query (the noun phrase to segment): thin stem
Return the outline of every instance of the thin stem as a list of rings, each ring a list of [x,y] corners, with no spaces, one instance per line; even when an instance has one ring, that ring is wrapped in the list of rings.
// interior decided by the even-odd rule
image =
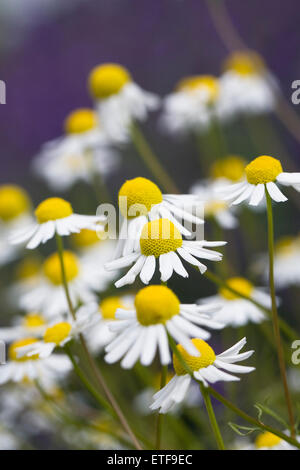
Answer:
[[[69,290],[68,284],[66,276],[64,263],[63,254],[64,249],[63,248],[63,244],[62,237],[57,233],[56,232],[56,237],[57,249],[60,262],[62,278],[63,285],[69,309],[73,319],[76,319],[75,310],[72,303],[70,295]]]
[[[202,384],[200,384],[200,387],[201,391],[205,404],[209,418],[210,422],[219,450],[225,450],[225,448],[222,436],[217,422],[213,408],[210,397],[210,394],[206,387]]]
[[[178,194],[179,192],[178,188],[170,177],[167,171],[163,167],[159,160],[153,152],[141,131],[136,123],[131,124],[131,139],[144,163],[151,172],[164,191],[168,193],[173,193]]]
[[[272,313],[274,332],[275,340],[277,348],[277,352],[281,378],[283,385],[286,403],[289,417],[291,434],[295,438],[295,424],[293,412],[292,402],[288,386],[286,372],[283,350],[280,335],[279,323],[276,300],[276,296],[274,278],[274,226],[273,221],[272,200],[266,188],[265,189],[267,205],[268,234],[269,265],[269,282],[272,306]]]
[[[161,446],[162,425],[163,423],[163,415],[159,412],[157,416],[156,427],[156,447],[155,445],[156,450],[160,450]],[[166,385],[167,373],[168,369],[167,366],[162,366],[161,376],[160,389],[161,389]]]

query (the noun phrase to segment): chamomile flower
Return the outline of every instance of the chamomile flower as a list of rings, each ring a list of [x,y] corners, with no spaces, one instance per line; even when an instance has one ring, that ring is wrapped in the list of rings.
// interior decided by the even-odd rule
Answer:
[[[0,328],[0,340],[8,342],[13,341],[27,337],[41,337],[47,327],[47,323],[41,314],[33,312],[32,313],[28,313],[23,317],[18,317],[14,319],[14,325],[10,327],[6,327]]]
[[[70,341],[95,325],[99,321],[99,317],[97,313],[98,307],[94,302],[81,307],[76,313],[76,319],[71,318],[67,321],[62,321],[55,323],[49,325],[44,332],[43,340],[28,344],[17,349],[16,353],[18,358],[25,357],[33,357],[37,356],[41,358],[46,358],[50,356],[56,347],[62,347]]]
[[[125,181],[119,191],[118,199],[119,209],[123,218],[121,224],[117,250],[116,249],[115,258],[121,255],[127,255],[133,252],[138,245],[142,229],[146,222],[163,217],[169,219],[183,235],[190,237],[191,233],[183,224],[184,222],[197,224],[200,225],[204,223],[203,219],[197,216],[192,213],[193,209],[202,210],[202,206],[198,196],[190,195],[163,195],[161,191],[157,185],[148,179],[141,177]]]
[[[52,197],[45,200],[39,204],[35,211],[36,222],[21,230],[12,237],[11,242],[15,244],[26,242],[29,240],[26,247],[29,249],[34,249],[39,245],[46,242],[57,234],[63,236],[78,232],[84,228],[100,230],[104,227],[100,223],[106,220],[104,216],[91,216],[74,214],[71,204],[62,198]]]
[[[148,112],[158,109],[160,101],[156,95],[145,91],[135,83],[127,69],[120,65],[112,63],[107,63],[95,67],[91,72],[89,78],[89,89],[92,96],[95,101],[101,124],[105,132],[112,141],[119,142],[127,142],[130,138],[130,126],[135,121],[143,121],[147,118]]]
[[[269,73],[261,57],[257,54],[253,52],[235,52],[225,61],[223,73],[219,80],[220,88],[220,95],[217,108],[218,115],[222,118],[232,117],[240,113],[253,114],[267,113],[274,109],[276,102],[275,96],[277,85],[274,79]]]
[[[258,307],[248,300],[247,300],[228,290],[225,286],[220,288],[218,294],[213,296],[202,299],[198,302],[202,302],[206,305],[218,303],[220,305],[220,309],[213,315],[213,319],[223,323],[227,326],[239,327],[250,322],[259,323],[265,320],[266,318],[263,312]],[[235,277],[227,280],[226,282],[229,287],[242,294],[258,302],[266,308],[271,308],[271,303],[270,296],[260,288],[256,288],[251,282],[244,278],[239,277]]]
[[[275,245],[274,266],[274,273],[275,283],[278,288],[285,288],[291,286],[300,285],[300,235],[296,237],[283,237],[277,241]],[[264,279],[267,280],[269,275],[268,259],[267,255],[262,259],[263,263]]]
[[[227,242],[190,241],[183,240],[181,234],[174,224],[168,219],[157,219],[145,224],[142,230],[139,242],[139,247],[132,253],[110,262],[105,265],[106,269],[111,270],[120,269],[129,266],[134,263],[125,276],[118,280],[114,285],[119,288],[127,284],[132,284],[138,275],[144,284],[148,284],[152,278],[155,272],[157,263],[158,262],[160,274],[160,279],[164,282],[171,278],[174,272],[183,277],[188,277],[188,273],[184,267],[180,258],[181,257],[188,263],[199,268],[202,274],[206,271],[207,267],[196,258],[199,258],[214,261],[221,261],[223,257],[221,253],[208,249],[210,247],[224,246]]]
[[[285,186],[291,186],[298,191],[300,191],[300,173],[292,173],[284,172],[280,161],[270,156],[264,156],[260,156],[251,161],[245,168],[246,180],[220,189],[220,195],[223,194],[223,200],[232,200],[232,204],[236,205],[248,200],[250,206],[258,206],[264,199],[266,190],[271,198],[276,202],[285,202],[287,199],[275,183],[279,183]]]
[[[244,171],[246,164],[245,159],[239,155],[234,154],[230,154],[221,159],[215,161],[210,168],[209,173],[210,173],[210,177],[213,181],[224,182],[228,182],[228,184],[236,183],[240,181],[244,178]]]
[[[10,381],[15,382],[21,382],[28,379],[33,380],[37,379],[42,381],[53,380],[63,376],[70,371],[72,366],[67,356],[61,355],[53,355],[47,358],[42,359],[37,355],[29,357],[22,357],[20,358],[16,355],[19,348],[38,342],[36,338],[26,338],[14,342],[9,346],[8,355],[8,362],[0,367],[0,385]]]
[[[249,351],[242,353],[238,353],[246,343],[246,338],[244,338],[226,351],[216,356],[214,350],[204,341],[198,338],[190,340],[198,351],[198,356],[189,354],[181,344],[176,345],[185,362],[193,372],[193,377],[207,387],[209,383],[213,384],[219,381],[239,381],[240,378],[230,373],[249,373],[256,368],[234,364],[237,362],[243,361],[250,357],[254,351]],[[182,402],[191,384],[192,378],[183,367],[177,356],[173,355],[173,364],[175,372],[175,376],[167,385],[154,395],[154,401],[150,407],[153,411],[159,409],[159,413],[166,413],[170,410],[177,404]]]
[[[18,257],[23,247],[16,247],[11,245],[10,240],[11,234],[20,229],[26,225],[32,223],[31,206],[31,201],[26,191],[22,188],[16,185],[10,184],[3,185],[0,185],[0,265],[4,265]]]
[[[63,285],[59,255],[55,252],[45,260],[42,267],[43,271],[38,285],[32,288],[20,297],[19,304],[22,309],[29,311],[38,311],[43,313],[46,318],[53,318],[68,312],[68,306]],[[66,278],[68,285],[71,299],[74,306],[81,302],[84,303],[96,301],[97,297],[94,291],[97,287],[97,273],[83,268],[80,264],[78,257],[70,251],[64,250],[63,257]]]
[[[115,169],[119,161],[118,156],[111,147],[101,128],[97,115],[93,110],[84,108],[78,109],[69,114],[65,122],[65,136],[47,143],[42,147],[41,151],[34,160],[33,166],[38,175],[45,179],[50,187],[54,190],[61,191],[65,191],[78,181],[82,181],[91,182],[95,173],[100,173],[104,177]]]
[[[165,98],[163,112],[161,120],[162,126],[169,132],[175,135],[191,132],[196,132],[203,131],[207,129],[215,115],[215,105],[219,97],[219,86],[217,78],[209,75],[201,75],[188,77],[180,81],[176,88],[176,90]]]
[[[259,434],[255,440],[255,442],[244,448],[246,450],[299,450],[294,446],[293,446],[276,435],[270,432],[266,431],[266,432]],[[297,437],[298,442],[300,437]]]
[[[196,336],[207,339],[211,335],[203,328],[223,328],[222,324],[211,320],[209,314],[217,309],[217,305],[202,306],[182,304],[172,290],[165,286],[159,285],[153,285],[141,289],[135,297],[135,308],[131,310],[118,309],[116,313],[116,321],[111,324],[110,329],[117,334],[112,342],[105,347],[106,353],[105,360],[109,363],[114,363],[122,358],[121,366],[126,369],[131,368],[140,359],[141,364],[148,365],[152,363],[157,350],[159,350],[161,364],[168,364],[171,359],[169,351],[167,332],[177,341],[180,341],[191,354],[199,353],[188,338]]]
[[[105,298],[100,302],[98,312],[99,320],[92,329],[87,332],[86,339],[89,347],[94,353],[98,353],[102,348],[112,341],[116,334],[110,329],[111,323],[116,320],[116,313],[118,309],[127,310],[132,310],[134,307],[134,300],[132,295],[124,295],[122,296],[110,296]]]

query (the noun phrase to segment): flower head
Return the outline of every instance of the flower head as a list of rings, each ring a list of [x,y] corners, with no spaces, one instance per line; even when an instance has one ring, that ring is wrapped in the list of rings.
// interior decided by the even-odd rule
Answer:
[[[31,204],[29,197],[24,189],[16,185],[0,185],[0,220],[4,222],[8,222],[26,213],[30,210]]]
[[[89,78],[89,89],[93,97],[97,99],[104,99],[116,94],[118,94],[127,83],[131,82],[131,76],[128,70],[124,67],[118,64],[111,63],[107,63],[95,67],[91,72]]]

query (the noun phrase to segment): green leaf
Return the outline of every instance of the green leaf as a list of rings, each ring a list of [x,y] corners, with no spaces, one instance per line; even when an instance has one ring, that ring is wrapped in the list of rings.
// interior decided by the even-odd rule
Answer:
[[[259,430],[259,428],[253,427],[249,427],[236,424],[237,423],[228,422],[228,425],[232,428],[234,432],[241,436],[245,436],[249,435],[255,431]],[[241,432],[244,431],[246,432]]]
[[[279,414],[269,407],[263,404],[257,403],[253,406],[258,410],[258,419],[260,420],[263,414],[264,413],[270,416],[280,423],[286,428],[289,428],[289,426],[286,422]]]

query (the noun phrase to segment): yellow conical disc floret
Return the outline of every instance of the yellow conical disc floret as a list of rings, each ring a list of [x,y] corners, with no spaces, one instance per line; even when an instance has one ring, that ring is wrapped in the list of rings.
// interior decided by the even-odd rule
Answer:
[[[36,342],[37,342],[37,339],[33,338],[28,338],[24,339],[18,340],[12,343],[9,347],[8,353],[10,360],[14,361],[23,362],[30,360],[34,360],[39,359],[39,355],[34,355],[29,357],[25,356],[19,357],[17,356],[18,352],[17,350],[22,347],[27,346]]]
[[[265,69],[265,65],[263,59],[256,53],[252,51],[246,52],[236,52],[229,56],[224,63],[224,70],[232,70],[237,73],[241,75],[253,75],[262,73]]]
[[[168,252],[175,251],[182,246],[182,239],[181,235],[179,231],[169,219],[159,219],[152,221],[145,224],[142,230],[140,241],[140,245],[141,251],[143,255],[148,256],[154,255],[156,257]]]
[[[44,335],[44,341],[47,343],[54,343],[58,345],[68,337],[71,330],[71,325],[67,322],[61,322],[57,324],[48,328],[47,329]]]
[[[141,214],[146,215],[150,210],[152,206],[161,203],[163,199],[161,191],[155,183],[143,177],[138,177],[127,181],[126,181],[119,190],[119,207],[122,214],[125,217],[131,218]]]
[[[122,302],[120,298],[116,296],[112,296],[105,298],[100,304],[100,309],[102,317],[106,320],[114,320],[117,309],[120,308],[125,309],[125,307]]]
[[[270,432],[264,432],[257,437],[255,441],[255,447],[258,448],[262,448],[266,447],[267,448],[271,448],[278,445],[281,441],[281,438]]]
[[[69,114],[66,119],[64,123],[65,132],[68,134],[78,134],[86,132],[94,128],[98,125],[98,118],[96,113],[92,109],[84,108],[76,110]]]
[[[192,339],[191,341],[196,348],[200,353],[200,357],[192,356],[186,351],[181,344],[177,345],[177,349],[178,349],[185,362],[193,372],[198,370],[209,366],[213,364],[216,358],[216,356],[212,348],[204,341],[200,339]],[[173,363],[174,369],[177,375],[183,375],[188,374],[178,359],[173,353]]]
[[[91,71],[89,78],[89,89],[93,97],[97,99],[104,99],[116,94],[129,82],[131,81],[131,76],[127,69],[120,65],[111,63],[107,63],[96,67]]]
[[[72,206],[69,202],[61,198],[56,197],[52,197],[45,200],[39,204],[35,211],[36,218],[40,224],[53,220],[64,218],[69,216],[73,214]]]
[[[72,241],[76,247],[82,248],[86,247],[91,246],[99,242],[100,242],[100,238],[98,236],[97,231],[88,229],[83,229],[78,233],[73,233],[71,236]]]
[[[210,171],[212,178],[225,178],[232,181],[238,181],[244,176],[245,166],[245,160],[239,156],[235,155],[230,155],[220,160],[216,161],[212,166]]]
[[[278,255],[287,255],[293,252],[293,248],[296,241],[296,238],[295,238],[291,236],[284,236],[277,241],[275,245],[275,253]]]
[[[45,321],[41,315],[37,313],[29,313],[24,317],[23,322],[24,327],[28,329],[32,329],[41,327],[45,325]]]
[[[199,90],[206,90],[208,94],[208,101],[212,103],[218,98],[219,92],[219,85],[218,80],[216,77],[209,75],[196,75],[198,76],[193,76],[182,79],[178,84],[176,88],[179,91],[193,92]]]
[[[43,265],[43,270],[46,277],[55,285],[61,285],[62,281],[61,266],[59,256],[56,252],[48,257],[45,261]],[[69,282],[73,280],[78,275],[79,271],[79,266],[77,258],[72,252],[68,251],[63,251],[63,257],[65,272],[66,280]]]
[[[140,290],[135,297],[135,305],[137,318],[140,324],[147,326],[166,322],[174,316],[179,314],[180,306],[179,300],[172,290],[165,286],[154,285],[152,286],[148,286]]]
[[[30,200],[27,194],[23,189],[16,185],[0,185],[0,217],[3,221],[7,222],[15,218],[28,211],[30,207]]]
[[[17,265],[16,272],[16,277],[19,281],[20,280],[28,279],[35,276],[39,273],[41,268],[41,264],[39,260],[37,258],[33,257],[29,257],[22,260],[18,266]]]
[[[252,293],[254,288],[252,284],[246,279],[239,277],[235,277],[227,280],[226,283],[229,287],[240,293],[245,296],[250,297]],[[223,287],[219,290],[219,294],[224,298],[228,300],[234,300],[240,298],[238,295],[230,291],[225,287]]]
[[[260,184],[265,184],[269,182],[274,182],[279,174],[283,172],[282,166],[280,161],[270,156],[264,156],[260,156],[255,159],[246,166],[245,170],[248,182],[255,185]]]

